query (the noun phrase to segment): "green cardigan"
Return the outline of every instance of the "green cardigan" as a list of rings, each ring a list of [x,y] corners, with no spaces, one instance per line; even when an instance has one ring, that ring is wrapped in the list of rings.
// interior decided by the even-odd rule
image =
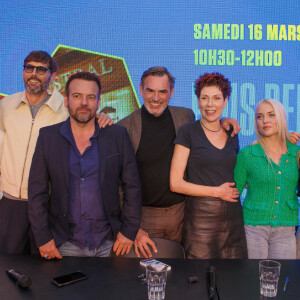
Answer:
[[[298,225],[298,199],[296,193],[296,189],[298,181],[299,175],[296,157],[300,147],[287,142],[287,154],[282,155],[279,165],[275,164],[271,159],[272,165],[269,164],[263,149],[260,144],[251,145],[244,148],[238,153],[237,162],[234,173],[236,185],[241,195],[247,183],[247,193],[243,205],[244,221],[245,225],[269,225],[273,227],[282,226],[291,226]]]

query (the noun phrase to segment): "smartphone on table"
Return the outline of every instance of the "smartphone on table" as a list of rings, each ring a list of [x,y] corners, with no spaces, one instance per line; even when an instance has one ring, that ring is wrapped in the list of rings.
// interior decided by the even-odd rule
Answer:
[[[84,280],[88,278],[85,274],[79,271],[76,271],[76,272],[60,276],[52,278],[51,282],[55,285],[59,287],[65,286],[70,284],[78,282]]]

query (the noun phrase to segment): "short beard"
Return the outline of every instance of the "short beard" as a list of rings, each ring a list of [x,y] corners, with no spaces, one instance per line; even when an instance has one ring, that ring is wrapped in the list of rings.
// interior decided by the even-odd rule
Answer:
[[[50,80],[50,79],[43,85],[41,85],[37,87],[32,89],[27,83],[26,81],[25,83],[25,87],[27,91],[28,92],[34,94],[39,94],[47,90],[49,86]]]
[[[92,120],[95,117],[96,113],[89,109],[90,113],[88,115],[84,114],[84,115],[77,114],[77,110],[81,109],[83,107],[79,107],[75,112],[69,109],[69,113],[72,118],[76,121],[81,124],[85,124]]]

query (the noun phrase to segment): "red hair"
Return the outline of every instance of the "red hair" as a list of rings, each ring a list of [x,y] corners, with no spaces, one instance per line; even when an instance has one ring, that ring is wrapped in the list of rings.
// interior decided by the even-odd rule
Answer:
[[[224,99],[225,99],[230,96],[231,92],[231,85],[230,81],[221,74],[219,73],[204,73],[206,74],[200,76],[195,82],[195,93],[197,96],[197,98],[199,98],[201,93],[202,88],[206,86],[217,86],[221,91],[223,95]]]

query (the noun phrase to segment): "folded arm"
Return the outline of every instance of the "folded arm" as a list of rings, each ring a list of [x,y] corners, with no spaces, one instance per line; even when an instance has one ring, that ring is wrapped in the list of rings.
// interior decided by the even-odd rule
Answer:
[[[184,173],[186,169],[188,158],[190,153],[190,149],[176,143],[171,165],[170,178],[170,187],[173,192],[181,193],[192,196],[205,197],[212,197],[219,198],[226,201],[231,202],[238,202],[236,200],[239,196],[238,190],[234,187],[235,183],[233,182],[228,182],[216,187],[200,185],[188,182],[184,180]]]

